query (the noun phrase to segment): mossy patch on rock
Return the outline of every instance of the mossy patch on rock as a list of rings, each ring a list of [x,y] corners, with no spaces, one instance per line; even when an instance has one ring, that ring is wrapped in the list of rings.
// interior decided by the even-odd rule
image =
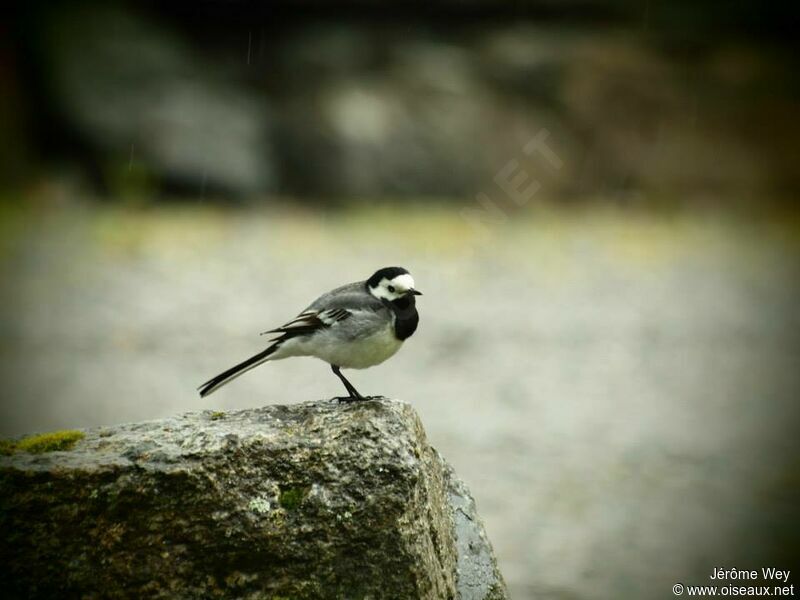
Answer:
[[[0,442],[0,455],[5,456],[10,456],[15,451],[16,443],[10,440],[2,439]]]
[[[5,440],[0,445],[0,453],[7,455],[17,452],[40,453],[59,451],[64,451],[72,449],[76,443],[86,436],[83,432],[75,430],[63,430],[59,431],[30,436],[22,439],[16,442]]]
[[[286,510],[296,510],[308,494],[310,489],[310,486],[299,486],[295,487],[289,486],[281,486],[278,501],[279,505]]]

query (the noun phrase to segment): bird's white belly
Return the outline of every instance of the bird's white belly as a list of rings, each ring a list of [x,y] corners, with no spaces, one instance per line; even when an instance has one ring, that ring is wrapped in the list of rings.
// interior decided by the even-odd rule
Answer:
[[[321,332],[309,339],[295,338],[289,341],[279,350],[275,353],[274,358],[278,359],[290,356],[313,356],[321,359],[331,364],[346,368],[362,369],[380,364],[395,354],[402,345],[402,341],[395,337],[393,323],[388,323],[386,327],[368,336],[352,340],[342,339],[334,334],[329,330]]]

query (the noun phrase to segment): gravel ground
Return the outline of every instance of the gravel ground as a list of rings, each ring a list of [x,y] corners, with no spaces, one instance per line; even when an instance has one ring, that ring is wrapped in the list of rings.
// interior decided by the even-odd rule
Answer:
[[[706,584],[713,567],[788,567],[797,554],[800,525],[800,450],[796,431],[800,382],[800,238],[796,219],[738,220],[709,215],[659,217],[597,209],[574,213],[541,210],[523,221],[477,234],[452,211],[416,209],[403,218],[387,210],[327,215],[282,211],[229,213],[189,208],[137,212],[107,209],[16,215],[3,222],[1,345],[4,388],[0,425],[4,435],[163,417],[186,410],[238,408],[322,398],[343,393],[327,366],[310,358],[262,366],[209,398],[199,399],[194,388],[215,373],[263,348],[258,333],[293,316],[320,292],[393,263],[408,266],[425,295],[418,300],[422,317],[419,331],[390,363],[350,375],[361,392],[403,398],[416,404],[431,439],[471,487],[514,599],[668,598],[674,582]]]

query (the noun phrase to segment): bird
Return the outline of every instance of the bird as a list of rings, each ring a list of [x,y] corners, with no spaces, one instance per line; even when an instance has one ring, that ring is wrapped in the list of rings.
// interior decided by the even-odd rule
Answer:
[[[368,279],[344,285],[322,295],[286,324],[261,334],[275,336],[266,349],[210,379],[198,388],[201,397],[205,397],[252,369],[266,362],[292,357],[308,356],[318,358],[328,363],[347,391],[348,396],[337,398],[341,402],[363,401],[370,398],[361,395],[342,373],[341,368],[363,369],[377,365],[392,357],[416,330],[419,322],[419,315],[416,308],[416,297],[423,294],[415,288],[415,282],[409,271],[402,267],[384,267],[374,272]]]

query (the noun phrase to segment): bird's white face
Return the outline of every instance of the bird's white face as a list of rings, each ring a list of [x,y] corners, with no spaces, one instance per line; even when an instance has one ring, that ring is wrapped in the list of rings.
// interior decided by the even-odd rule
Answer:
[[[393,301],[410,294],[417,295],[422,295],[415,288],[414,280],[410,274],[406,273],[390,279],[383,277],[376,287],[370,287],[369,289],[373,296],[382,300]]]

